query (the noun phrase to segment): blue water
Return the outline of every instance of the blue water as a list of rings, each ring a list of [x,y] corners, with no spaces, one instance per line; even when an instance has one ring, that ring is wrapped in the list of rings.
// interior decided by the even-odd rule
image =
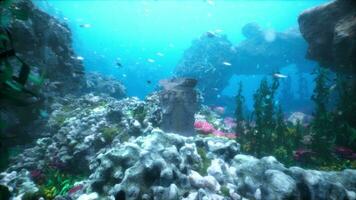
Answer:
[[[297,27],[297,17],[303,10],[326,2],[326,0],[279,0],[269,1],[258,0],[254,1],[248,0],[229,0],[225,1],[187,0],[183,1],[165,0],[149,0],[145,1],[133,0],[118,0],[114,1],[106,0],[82,0],[72,1],[49,0],[35,2],[41,7],[60,19],[67,22],[73,33],[74,48],[77,54],[83,57],[86,71],[95,71],[114,76],[125,84],[129,96],[138,96],[142,98],[154,89],[158,80],[172,76],[173,70],[186,49],[190,47],[192,41],[207,31],[221,29],[232,43],[237,44],[245,38],[241,33],[241,29],[246,23],[256,22],[263,28],[279,31]],[[230,86],[223,91],[223,95],[234,96],[236,89],[236,83],[240,80],[244,81],[245,93],[250,107],[252,103],[252,93],[258,86],[261,76],[236,76],[232,78]],[[124,66],[120,68],[116,67],[117,59]],[[90,24],[90,28],[83,28],[79,25]],[[153,84],[147,84],[147,80],[151,80]],[[148,59],[156,61],[151,64]],[[313,77],[307,77],[310,82]]]

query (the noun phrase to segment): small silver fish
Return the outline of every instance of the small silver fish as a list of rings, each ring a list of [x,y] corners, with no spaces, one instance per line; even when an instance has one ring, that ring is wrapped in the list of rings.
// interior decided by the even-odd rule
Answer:
[[[286,78],[289,76],[278,73],[276,73],[272,75],[277,78]]]
[[[222,63],[223,65],[228,66],[232,66],[232,64],[228,62],[227,63],[226,61]]]
[[[76,59],[82,61],[85,59],[81,56],[77,56]]]
[[[80,27],[83,28],[91,28],[91,24],[81,24]]]
[[[160,52],[156,52],[158,53],[155,55],[162,57],[164,56],[164,54]]]
[[[155,60],[150,58],[146,60],[148,61],[146,62],[153,63],[155,62]]]

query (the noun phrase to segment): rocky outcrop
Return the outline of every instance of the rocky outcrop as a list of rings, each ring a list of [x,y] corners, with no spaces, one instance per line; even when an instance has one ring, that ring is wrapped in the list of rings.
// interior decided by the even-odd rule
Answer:
[[[205,34],[193,42],[190,48],[185,51],[184,55],[175,68],[175,75],[179,77],[192,77],[198,80],[198,87],[201,91],[204,98],[204,102],[210,104],[216,102],[224,88],[228,85],[230,79],[234,74],[238,75],[255,74],[265,74],[270,75],[291,64],[295,64],[301,72],[312,71],[312,62],[303,58],[307,48],[307,44],[303,39],[298,30],[291,30],[284,32],[277,32],[270,30],[264,30],[254,23],[250,23],[243,27],[242,32],[247,38],[235,46],[224,36],[217,34]]]
[[[109,96],[118,99],[124,98],[126,95],[126,89],[121,82],[114,78],[105,76],[98,73],[86,73],[85,78],[85,82],[81,91],[83,94],[88,93],[93,93],[94,95],[101,96]]]
[[[53,17],[34,6],[32,2],[27,0],[21,0],[16,5],[20,11],[27,13],[29,19],[23,20],[13,20],[10,26],[10,33],[12,38],[15,51],[19,57],[29,64],[34,72],[40,73],[44,73],[46,79],[47,79],[51,82],[58,82],[56,89],[50,89],[63,94],[78,89],[83,79],[84,70],[82,62],[80,61],[74,53],[72,47],[71,32],[67,25],[59,21]]]
[[[48,109],[50,104],[57,98],[65,94],[76,93],[84,82],[83,71],[84,70],[82,62],[78,60],[72,49],[71,33],[67,25],[61,22],[37,8],[33,4],[30,0],[16,1],[15,5],[18,13],[26,14],[27,20],[11,19],[9,30],[14,49],[17,56],[30,66],[31,74],[39,77],[42,73],[45,79],[43,84],[39,88],[41,89],[31,87],[30,80],[26,86],[31,89],[37,89],[32,92],[38,93],[40,98],[32,98],[23,105],[11,100],[7,101],[2,98],[0,100],[0,120],[7,125],[4,132],[12,137],[10,140],[6,141],[6,145],[12,145],[21,142],[26,142],[37,135],[37,128],[42,127],[40,122],[35,124],[36,120],[41,121],[41,113],[45,113]],[[13,66],[15,70],[16,62]]]
[[[307,10],[300,15],[298,20],[301,33],[309,45],[307,54],[307,58],[318,61],[322,67],[329,68],[337,72],[350,73],[356,73],[356,2],[352,0],[336,0],[314,8]]]
[[[246,38],[246,40],[244,40],[235,46],[236,54],[233,61],[235,67],[233,71],[237,74],[271,74],[277,72],[284,67],[286,67],[291,64],[295,64],[300,72],[312,71],[312,63],[305,59],[304,56],[307,48],[307,44],[303,39],[299,31],[295,29],[291,29],[284,32],[277,32],[273,30],[264,30],[255,23],[250,23],[243,26],[242,32]]]
[[[180,60],[175,69],[175,74],[179,77],[191,77],[196,79],[198,83],[198,87],[204,96],[206,102],[210,99],[216,99],[216,97],[224,88],[228,83],[229,79],[232,75],[232,71],[231,67],[228,67],[223,64],[225,62],[230,62],[234,54],[231,49],[232,45],[226,37],[221,36],[210,37],[207,35],[203,35],[198,39],[193,41],[192,46],[184,52],[183,58]]]
[[[186,78],[173,78],[175,79],[161,80],[160,83],[162,89],[159,93],[160,105],[163,111],[161,128],[167,132],[172,132],[184,135],[189,136],[195,135],[194,128],[194,116],[198,109],[198,94],[194,88],[198,82],[194,79]]]

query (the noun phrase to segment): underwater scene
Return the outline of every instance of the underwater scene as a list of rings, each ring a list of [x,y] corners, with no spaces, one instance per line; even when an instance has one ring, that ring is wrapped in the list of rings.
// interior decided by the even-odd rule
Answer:
[[[0,0],[0,200],[356,200],[356,0]]]

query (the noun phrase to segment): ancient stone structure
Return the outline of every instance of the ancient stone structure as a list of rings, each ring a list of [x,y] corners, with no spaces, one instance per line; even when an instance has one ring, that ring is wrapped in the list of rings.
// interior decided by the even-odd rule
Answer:
[[[186,78],[172,78],[174,79],[162,80],[159,82],[163,89],[159,94],[160,98],[160,103],[162,107],[163,112],[161,128],[167,132],[172,132],[187,136],[191,136],[195,134],[194,131],[194,115],[198,108],[198,102],[197,93],[194,88],[198,82],[194,79]]]

